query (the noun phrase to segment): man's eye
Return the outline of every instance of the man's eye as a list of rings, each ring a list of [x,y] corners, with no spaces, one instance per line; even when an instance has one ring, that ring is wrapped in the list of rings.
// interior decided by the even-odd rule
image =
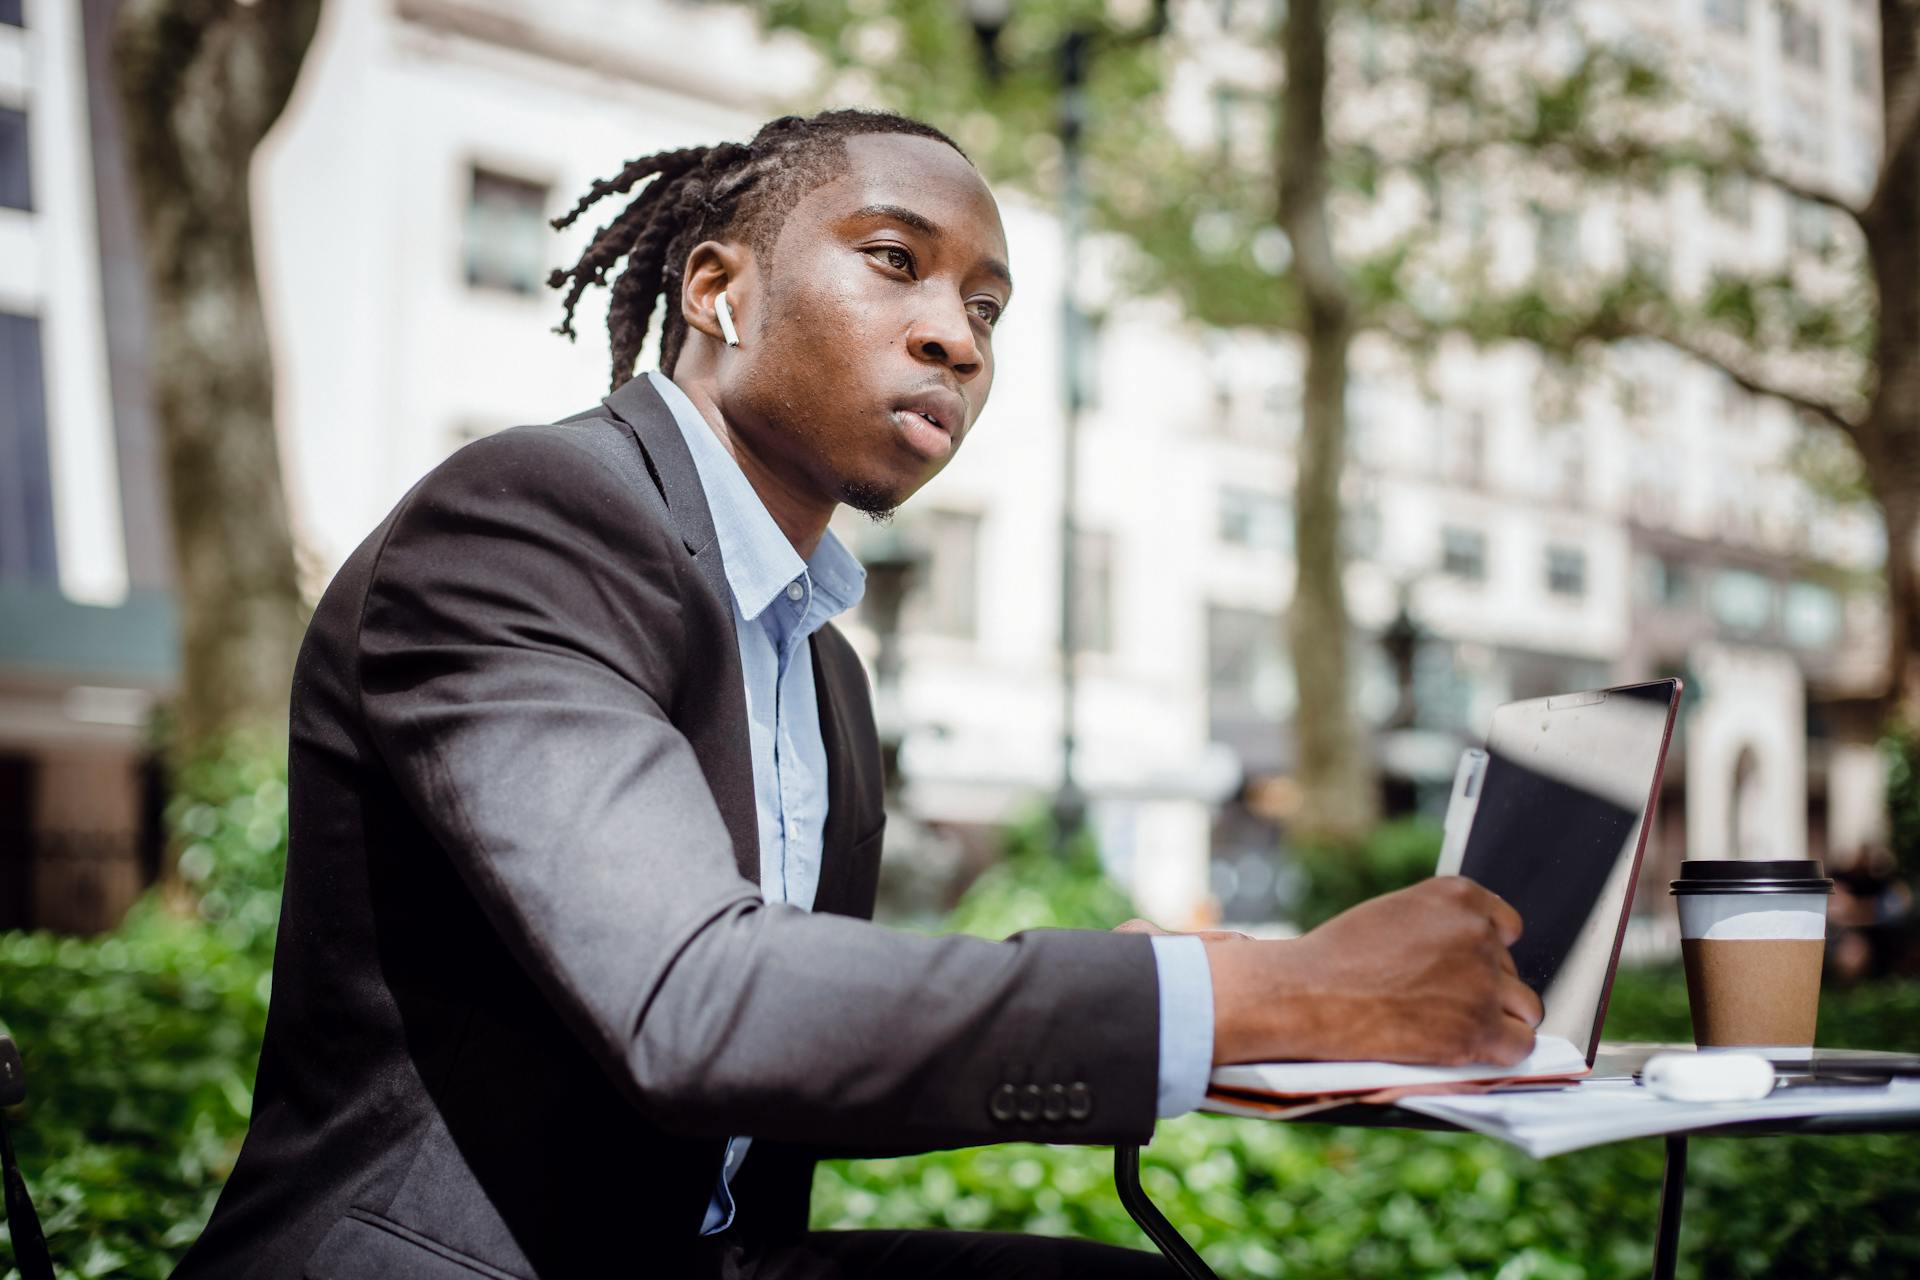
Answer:
[[[1001,306],[989,300],[977,300],[972,305],[975,309],[975,314],[981,318],[991,327],[996,325],[1001,315]]]
[[[880,246],[868,251],[877,255],[891,267],[911,275],[914,267],[914,259],[909,251],[897,246]]]

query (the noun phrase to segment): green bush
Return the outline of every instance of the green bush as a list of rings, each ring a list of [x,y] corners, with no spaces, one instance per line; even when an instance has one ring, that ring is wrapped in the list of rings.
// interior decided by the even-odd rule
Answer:
[[[1007,829],[1001,859],[973,883],[943,925],[943,930],[999,939],[1025,929],[1052,928],[1109,929],[1134,915],[1128,895],[1103,873],[1096,845],[1083,829],[1063,852],[1056,850],[1057,839],[1051,818],[1043,813],[1026,818]]]
[[[8,1119],[56,1263],[64,1276],[164,1277],[203,1226],[244,1135],[269,994],[272,945],[285,858],[286,790],[282,760],[243,741],[184,770],[168,816],[179,850],[179,879],[194,892],[147,896],[116,931],[95,939],[56,938],[44,933],[0,933],[0,1015],[21,1049],[30,1093]],[[10,1235],[0,1258],[11,1267]]]
[[[1880,749],[1886,770],[1888,842],[1900,876],[1910,882],[1920,879],[1920,739],[1912,727],[1901,724],[1890,729],[1880,740]]]
[[[1303,890],[1293,913],[1302,928],[1311,928],[1370,898],[1408,886],[1431,875],[1439,854],[1443,836],[1441,825],[1430,818],[1414,817],[1385,822],[1357,846],[1301,844],[1293,849],[1294,861],[1303,874]]]

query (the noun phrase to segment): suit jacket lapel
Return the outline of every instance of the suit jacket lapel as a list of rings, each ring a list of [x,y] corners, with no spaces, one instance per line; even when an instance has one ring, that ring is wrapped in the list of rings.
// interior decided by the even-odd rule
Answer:
[[[848,882],[855,805],[850,770],[851,747],[842,710],[845,701],[840,685],[843,675],[838,663],[824,659],[818,632],[809,640],[821,732],[827,760],[828,786],[828,807],[823,833],[822,865],[813,909],[846,914],[845,893]]]
[[[666,501],[672,525],[683,541],[724,620],[716,643],[723,648],[721,670],[731,672],[737,695],[732,701],[734,724],[713,739],[727,755],[708,778],[733,843],[738,871],[757,886],[760,878],[758,824],[748,732],[731,593],[710,512],[693,460],[672,413],[646,377],[635,377],[605,399],[605,406],[632,430],[653,481]]]

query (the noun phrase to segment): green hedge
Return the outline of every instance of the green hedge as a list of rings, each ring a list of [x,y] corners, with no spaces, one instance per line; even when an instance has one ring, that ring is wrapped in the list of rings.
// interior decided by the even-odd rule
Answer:
[[[58,1264],[66,1276],[164,1277],[203,1224],[243,1134],[266,1005],[284,835],[284,779],[267,758],[243,748],[192,772],[171,811],[194,911],[145,902],[115,934],[87,941],[0,934],[0,1008],[27,1061],[31,1095],[9,1118]],[[1658,1143],[1634,1143],[1537,1162],[1481,1138],[1188,1117],[1162,1125],[1142,1172],[1150,1193],[1225,1277],[1602,1277],[1646,1274],[1661,1162]],[[1688,1274],[1714,1276],[1878,1276],[1920,1273],[1920,1140],[1902,1136],[1823,1140],[1706,1140],[1695,1144],[1685,1254]],[[1009,1146],[896,1160],[825,1165],[816,1181],[816,1226],[929,1226],[1054,1232],[1145,1246],[1115,1198],[1108,1150]],[[951,923],[992,936],[1029,926],[1107,927],[1126,914],[1125,898],[1100,879],[1090,848],[1054,859],[1043,827],[1020,827],[1010,858],[975,885]],[[1821,1036],[1828,1043],[1920,1050],[1920,986],[1889,984],[1827,994]],[[1674,971],[1622,975],[1607,1032],[1623,1038],[1687,1038],[1685,991]]]

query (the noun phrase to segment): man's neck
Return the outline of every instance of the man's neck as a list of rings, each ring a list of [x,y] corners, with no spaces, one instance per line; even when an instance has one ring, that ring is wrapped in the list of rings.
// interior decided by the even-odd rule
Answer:
[[[803,560],[810,560],[824,535],[835,504],[823,505],[789,474],[782,471],[775,460],[761,456],[748,441],[733,431],[719,408],[709,380],[675,375],[670,378],[693,404],[721,444],[737,464],[773,520]]]

